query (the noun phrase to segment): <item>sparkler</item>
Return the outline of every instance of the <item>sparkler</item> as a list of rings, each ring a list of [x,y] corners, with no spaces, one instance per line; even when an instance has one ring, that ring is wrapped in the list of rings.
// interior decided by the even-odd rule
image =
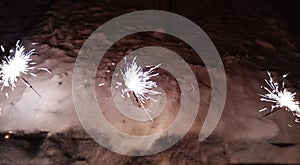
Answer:
[[[25,75],[30,74],[31,76],[35,76],[37,75],[31,72],[31,71],[35,70],[34,69],[46,71],[50,73],[50,71],[46,68],[37,68],[33,65],[37,64],[31,59],[31,55],[35,53],[35,49],[32,49],[26,53],[25,52],[25,47],[20,44],[20,41],[17,41],[15,50],[14,51],[10,51],[11,55],[10,55],[2,60],[0,66],[0,76],[1,78],[0,83],[2,83],[1,91],[2,91],[4,87],[10,87],[13,91],[16,86],[19,76],[23,80],[25,84],[29,87],[36,93],[40,96],[41,96],[33,87],[22,75]],[[4,47],[1,47],[2,51],[4,51]]]
[[[273,79],[270,72],[267,72],[269,79],[265,79],[265,81],[268,86],[268,87],[263,86],[261,87],[267,91],[267,93],[265,94],[260,94],[261,97],[260,100],[266,102],[270,102],[274,104],[272,106],[271,104],[271,109],[269,113],[265,115],[265,116],[272,113],[274,109],[285,108],[285,110],[290,111],[294,116],[299,118],[300,116],[300,111],[299,102],[295,100],[295,98],[296,92],[292,92],[288,90],[285,86],[284,78],[286,78],[288,74],[283,75],[283,80],[281,84],[281,85]],[[267,108],[263,108],[258,112],[262,112],[266,110],[267,110]],[[296,117],[295,122],[300,122]]]
[[[131,61],[133,62],[127,62],[126,57],[125,58],[125,63],[126,65],[124,70],[120,69],[121,74],[124,81],[124,85],[125,87],[120,91],[122,92],[121,96],[125,99],[124,95],[130,98],[130,94],[132,94],[135,98],[137,102],[143,109],[151,121],[153,121],[148,109],[146,109],[144,105],[146,102],[146,100],[158,101],[154,99],[150,96],[161,94],[161,92],[155,90],[152,88],[158,87],[157,86],[156,82],[150,80],[151,78],[156,76],[160,74],[158,73],[154,73],[154,70],[158,68],[161,64],[159,64],[155,66],[146,66],[147,70],[148,71],[143,71],[142,67],[138,65],[136,61],[136,57]],[[123,85],[121,82],[117,82],[116,88]]]

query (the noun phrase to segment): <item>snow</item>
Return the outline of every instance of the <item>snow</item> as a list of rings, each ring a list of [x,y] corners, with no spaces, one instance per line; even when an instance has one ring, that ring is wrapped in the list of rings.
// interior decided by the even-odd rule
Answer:
[[[259,94],[264,92],[260,87],[266,77],[266,70],[272,70],[272,74],[279,76],[290,71],[287,85],[297,92],[296,99],[299,100],[299,49],[280,24],[279,19],[271,20],[265,16],[261,18],[256,12],[253,17],[247,15],[248,10],[239,16],[259,24],[259,26],[248,25],[249,31],[230,26],[232,22],[225,21],[225,25],[219,25],[221,9],[214,15],[210,16],[204,29],[210,36],[219,50],[226,68],[227,90],[227,98],[225,107],[221,120],[213,133],[207,141],[214,144],[199,143],[197,137],[207,113],[211,95],[211,87],[207,70],[215,68],[206,68],[190,48],[171,37],[166,36],[161,33],[145,34],[135,37],[127,37],[112,47],[116,48],[108,51],[98,68],[95,87],[97,94],[98,103],[103,110],[103,114],[115,128],[129,134],[140,136],[147,135],[162,131],[169,126],[178,114],[180,90],[174,77],[162,69],[157,81],[158,86],[163,88],[168,99],[165,106],[165,110],[152,122],[141,123],[128,119],[121,113],[116,110],[110,91],[115,86],[110,86],[113,71],[124,56],[139,47],[156,42],[178,52],[189,64],[197,79],[200,93],[200,106],[196,121],[186,137],[190,143],[182,141],[176,146],[156,157],[146,157],[147,160],[161,160],[161,164],[175,164],[169,159],[184,161],[186,157],[200,157],[194,161],[208,161],[210,155],[217,153],[222,157],[215,159],[227,161],[231,163],[299,163],[300,125],[294,122],[294,116],[282,109],[266,118],[258,110],[270,104],[259,101]],[[9,37],[0,40],[0,45],[11,45],[16,39],[21,39],[27,49],[34,48],[39,55],[31,56],[37,63],[37,67],[45,67],[51,69],[51,74],[44,71],[35,71],[36,77],[24,76],[41,95],[40,97],[24,84],[19,81],[14,91],[4,89],[0,94],[0,132],[17,131],[23,131],[30,133],[42,131],[49,132],[48,136],[75,136],[77,130],[81,137],[84,131],[77,117],[72,97],[72,74],[76,57],[83,43],[92,32],[102,24],[112,18],[126,12],[120,9],[108,9],[104,3],[80,2],[70,5],[70,1],[56,1],[28,31],[23,38]],[[106,153],[102,160],[101,154],[95,157],[87,154],[86,158],[91,162],[102,162],[109,163],[109,159],[118,158],[110,161],[119,163],[128,159],[106,151],[94,144],[89,149],[94,153]],[[12,155],[16,152],[19,159],[30,160],[26,154],[19,152],[9,151]],[[194,90],[196,84],[186,84],[185,91]],[[178,154],[179,150],[193,152],[194,156]],[[101,36],[104,43],[110,44],[112,42],[105,36]],[[273,144],[295,144],[288,147],[279,147]],[[11,26],[10,32],[16,33],[20,28]],[[237,24],[246,24],[244,19],[238,19]],[[154,146],[155,140],[145,146]],[[39,157],[34,162],[45,161]],[[69,135],[70,130],[75,130],[73,134]],[[195,20],[198,24],[202,25],[201,21]],[[237,35],[243,32],[243,38]],[[9,97],[7,99],[4,93],[8,93]],[[232,31],[230,27],[239,29]],[[229,30],[237,33],[227,33]],[[81,153],[88,152],[81,149]],[[269,26],[271,29],[262,29]],[[190,97],[190,102],[195,101]],[[205,6],[211,2],[205,2]],[[253,27],[255,31],[250,33]],[[225,156],[219,153],[226,153]],[[30,19],[25,17],[20,19]],[[175,155],[180,155],[178,159]]]

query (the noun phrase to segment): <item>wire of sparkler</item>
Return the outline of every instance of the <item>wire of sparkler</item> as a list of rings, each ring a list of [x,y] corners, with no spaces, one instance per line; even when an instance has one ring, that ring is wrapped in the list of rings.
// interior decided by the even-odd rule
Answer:
[[[132,92],[139,106],[141,106],[150,120],[153,121],[153,119],[149,113],[148,111],[150,110],[147,110],[144,106],[142,101],[136,96],[135,92]]]
[[[21,77],[22,79],[28,87],[30,87],[40,98],[41,96],[33,86],[23,77]]]

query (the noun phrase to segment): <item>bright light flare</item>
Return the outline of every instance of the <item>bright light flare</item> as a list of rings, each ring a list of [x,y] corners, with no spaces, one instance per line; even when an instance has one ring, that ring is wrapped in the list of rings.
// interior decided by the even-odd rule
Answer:
[[[7,57],[6,57],[1,61],[0,68],[1,68],[0,73],[1,80],[0,81],[2,84],[1,91],[2,91],[4,87],[10,87],[13,91],[16,86],[18,79],[22,74],[26,75],[29,74],[33,76],[37,75],[31,72],[31,71],[35,69],[42,70],[49,72],[51,72],[46,68],[35,68],[34,66],[36,63],[30,58],[31,56],[35,51],[35,49],[32,49],[25,53],[25,47],[20,44],[20,41],[17,41],[15,50],[11,52],[12,54]],[[2,51],[4,51],[4,47],[1,47]],[[25,83],[26,85],[30,85],[26,82]]]
[[[4,139],[9,139],[10,137],[10,135],[6,135],[5,134]]]
[[[155,66],[146,66],[147,70],[148,71],[143,71],[143,68],[137,64],[136,60],[136,56],[131,62],[128,62],[125,57],[125,63],[126,65],[124,70],[120,70],[122,77],[124,81],[124,86],[125,86],[122,90],[121,88],[122,93],[121,96],[125,99],[124,95],[128,97],[130,97],[130,93],[132,92],[132,93],[136,98],[138,102],[140,102],[142,107],[145,111],[148,117],[153,121],[153,120],[149,113],[150,111],[145,108],[144,105],[146,100],[158,101],[150,97],[152,96],[161,94],[162,93],[153,89],[157,87],[157,83],[154,81],[150,81],[151,78],[159,75],[159,73],[154,73],[154,70],[158,68],[161,64],[159,64]],[[116,88],[123,85],[122,83],[118,82]]]
[[[267,93],[265,94],[260,94],[261,97],[260,100],[266,102],[270,102],[274,104],[272,105],[271,106],[271,112],[276,108],[285,108],[285,110],[292,112],[293,116],[300,117],[300,111],[299,102],[295,100],[295,98],[296,92],[290,92],[285,86],[284,78],[286,78],[288,74],[283,75],[283,81],[281,85],[273,79],[270,72],[267,72],[269,79],[265,79],[265,81],[268,86],[269,87],[263,86],[262,87],[263,89],[267,91]],[[259,111],[261,112],[267,110],[267,108],[264,108]],[[296,117],[295,122],[300,122]]]

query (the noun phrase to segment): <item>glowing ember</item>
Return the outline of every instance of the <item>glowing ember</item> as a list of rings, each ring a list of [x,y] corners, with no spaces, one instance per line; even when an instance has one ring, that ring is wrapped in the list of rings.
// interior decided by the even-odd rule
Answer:
[[[99,88],[100,87],[106,84],[103,83],[98,84]]]
[[[10,135],[5,135],[4,137],[5,139],[9,139],[10,137]]]
[[[1,91],[2,91],[4,87],[10,87],[13,91],[16,86],[18,79],[22,74],[25,75],[29,73],[30,75],[35,76],[37,75],[31,72],[31,71],[35,69],[42,70],[49,72],[51,72],[46,68],[35,68],[34,66],[36,63],[30,58],[33,53],[36,50],[32,49],[26,53],[25,54],[25,50],[24,46],[20,45],[20,41],[16,42],[16,46],[15,50],[11,52],[13,54],[5,58],[2,61],[0,65],[1,70],[0,71],[0,75],[1,79],[0,81],[3,85],[2,84]],[[22,77],[26,85],[32,87],[26,80]],[[4,49],[5,48],[1,49],[4,50]]]
[[[152,89],[158,86],[157,85],[156,82],[150,80],[152,76],[153,77],[159,75],[159,73],[153,73],[155,69],[156,69],[162,64],[159,64],[155,66],[146,66],[147,70],[148,71],[143,71],[141,66],[138,65],[136,61],[136,57],[135,57],[132,62],[127,62],[126,57],[125,59],[125,63],[126,65],[124,70],[120,70],[121,72],[122,77],[124,81],[125,88],[122,89],[122,93],[121,95],[124,99],[124,93],[126,97],[130,97],[131,92],[136,99],[138,103],[141,103],[141,105],[144,110],[149,118],[153,121],[153,120],[149,113],[150,111],[148,110],[144,107],[145,101],[151,99],[149,100],[156,101],[151,96],[160,94],[162,94],[158,91]],[[117,84],[116,88],[123,85],[121,82],[117,82]]]
[[[294,116],[299,117],[300,117],[300,109],[299,105],[300,103],[297,101],[295,99],[296,92],[290,92],[285,86],[284,79],[281,86],[280,86],[278,82],[275,82],[273,78],[271,76],[270,72],[267,72],[269,77],[269,79],[265,79],[266,84],[267,82],[268,87],[262,86],[262,88],[266,90],[269,93],[264,94],[260,94],[261,97],[260,100],[266,102],[270,102],[274,104],[271,107],[271,112],[276,108],[285,108],[285,110],[290,111],[291,111]],[[267,108],[264,108],[259,111],[261,112],[267,110]],[[285,75],[283,75],[283,79],[286,78],[287,74]],[[296,117],[295,122],[299,122],[299,121]]]

